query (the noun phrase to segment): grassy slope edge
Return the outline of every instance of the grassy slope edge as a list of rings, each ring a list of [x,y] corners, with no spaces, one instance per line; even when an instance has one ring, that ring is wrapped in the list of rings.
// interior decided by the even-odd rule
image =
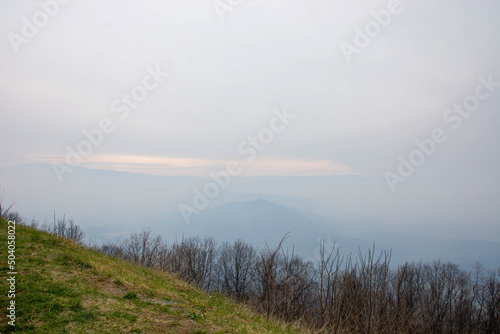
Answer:
[[[238,304],[218,294],[208,294],[166,273],[150,268],[146,268],[104,255],[48,233],[17,225],[16,230],[16,269],[17,273],[16,290],[16,330],[25,333],[208,333],[307,333],[300,328],[273,321],[267,322],[265,318]],[[0,218],[0,245],[2,281],[0,291],[0,331],[4,332],[12,327],[7,324],[8,286],[6,281],[7,265],[7,222]]]

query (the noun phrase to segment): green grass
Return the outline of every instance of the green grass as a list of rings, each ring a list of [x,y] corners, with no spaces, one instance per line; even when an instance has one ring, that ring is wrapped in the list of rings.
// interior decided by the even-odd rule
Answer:
[[[39,231],[17,225],[16,230],[16,269],[17,273],[16,290],[16,332],[28,333],[200,333],[249,333],[308,333],[298,327],[274,321],[267,322],[265,318],[256,314],[246,307],[235,303],[218,294],[207,294],[170,275],[155,269],[146,268],[100,254],[70,241]],[[13,329],[7,324],[8,286],[6,281],[7,271],[7,223],[0,219],[0,267],[2,274],[0,289],[0,332],[6,332]]]

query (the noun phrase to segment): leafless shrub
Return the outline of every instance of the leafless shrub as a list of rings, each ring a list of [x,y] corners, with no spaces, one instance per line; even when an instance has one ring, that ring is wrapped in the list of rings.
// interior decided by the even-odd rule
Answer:
[[[125,255],[125,251],[123,246],[117,243],[108,242],[108,243],[103,244],[99,247],[96,249],[106,255],[113,257],[122,258],[126,258]]]
[[[66,219],[64,214],[63,219],[59,219],[55,224],[53,228],[52,233],[58,236],[72,240],[82,244],[84,233],[78,225],[71,219]]]

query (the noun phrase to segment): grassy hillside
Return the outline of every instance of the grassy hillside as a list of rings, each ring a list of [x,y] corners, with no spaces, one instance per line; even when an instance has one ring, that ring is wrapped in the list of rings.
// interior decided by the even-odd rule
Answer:
[[[16,269],[17,273],[16,290],[16,330],[25,333],[305,333],[299,329],[275,322],[267,323],[266,319],[218,294],[209,295],[165,273],[112,258],[82,247],[75,243],[46,233],[17,225],[16,230]],[[7,221],[0,220],[0,245],[2,280],[0,295],[1,315],[0,331],[4,332],[12,327],[7,325],[8,286],[6,282],[7,270]]]

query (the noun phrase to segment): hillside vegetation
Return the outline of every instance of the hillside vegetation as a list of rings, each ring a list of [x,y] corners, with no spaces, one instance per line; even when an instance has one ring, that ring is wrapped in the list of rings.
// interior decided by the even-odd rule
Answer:
[[[134,233],[121,242],[82,247],[83,231],[70,219],[64,217],[52,226],[45,224],[39,228],[36,221],[31,222],[31,227],[16,226],[16,267],[2,266],[3,273],[16,270],[16,329],[23,332],[58,333],[96,332],[101,333],[303,333],[308,331],[321,334],[340,333],[395,333],[431,334],[440,333],[500,333],[500,268],[483,269],[478,263],[473,271],[465,271],[455,264],[436,260],[430,263],[412,262],[390,269],[391,252],[382,251],[378,256],[374,248],[365,254],[360,251],[357,257],[340,255],[338,247],[328,250],[322,242],[316,262],[305,261],[282,246],[287,236],[275,247],[256,248],[242,240],[220,244],[210,237],[169,241],[147,229]],[[4,260],[11,256],[7,240],[13,238],[12,228],[3,219],[0,230],[1,255]],[[9,289],[9,283],[2,285],[0,316],[6,320]],[[1,215],[25,223],[24,219],[14,212]],[[6,323],[3,330],[11,330]]]
[[[303,329],[273,321],[268,321],[263,317],[219,294],[208,294],[166,273],[153,268],[148,268],[108,256],[81,246],[73,241],[17,224],[16,229],[16,322],[15,331],[26,333],[222,333],[307,333]],[[13,329],[7,324],[8,286],[5,282],[7,271],[7,221],[0,219],[0,245],[2,280],[0,295],[1,317],[0,331],[4,332]]]

